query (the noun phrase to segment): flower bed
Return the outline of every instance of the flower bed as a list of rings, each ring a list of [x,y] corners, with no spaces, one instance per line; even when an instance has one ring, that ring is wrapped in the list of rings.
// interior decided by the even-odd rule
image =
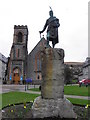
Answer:
[[[10,118],[8,119],[13,118],[24,118],[22,119],[26,118],[24,119],[28,118],[32,118],[32,110],[31,109],[32,103],[31,102],[29,103],[25,103],[16,105],[12,105],[7,107],[3,109],[2,114],[2,120],[4,120],[4,118]],[[82,118],[86,120],[87,118],[88,120],[89,115],[88,117],[89,113],[88,115],[90,108],[85,108],[85,106],[73,105],[73,108],[78,117],[77,120],[79,120],[79,118],[82,119]],[[49,120],[51,119],[54,120],[52,119],[56,120],[54,119],[56,118],[47,118]],[[59,117],[57,118],[56,119],[60,119]],[[43,120],[46,119],[45,117]]]

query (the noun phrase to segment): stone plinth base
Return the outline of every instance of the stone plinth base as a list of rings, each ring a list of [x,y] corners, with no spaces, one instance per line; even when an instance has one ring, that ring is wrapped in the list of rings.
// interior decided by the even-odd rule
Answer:
[[[69,102],[66,98],[54,99],[42,99],[41,97],[37,97],[34,102],[32,108],[33,118],[40,118],[49,117],[53,117],[68,118],[77,118],[77,117],[73,110],[73,106],[70,101]]]
[[[41,52],[41,65],[42,71],[41,69],[42,75],[42,79],[41,90],[41,94],[42,98],[47,99],[52,99],[63,98],[64,96],[64,50],[60,48],[48,48],[46,49],[42,49]]]

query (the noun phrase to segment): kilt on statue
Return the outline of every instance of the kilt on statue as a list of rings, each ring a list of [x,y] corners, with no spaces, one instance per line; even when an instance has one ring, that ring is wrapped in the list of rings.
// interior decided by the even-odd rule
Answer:
[[[60,41],[58,40],[58,28],[61,25],[59,24],[59,19],[54,16],[53,16],[53,11],[51,10],[49,12],[50,17],[46,21],[45,25],[44,25],[44,27],[42,31],[39,31],[40,32],[40,34],[44,32],[46,28],[47,28],[47,47],[49,45],[49,41],[52,41],[52,45],[54,49],[55,44],[57,44]],[[47,27],[48,27],[48,28]]]

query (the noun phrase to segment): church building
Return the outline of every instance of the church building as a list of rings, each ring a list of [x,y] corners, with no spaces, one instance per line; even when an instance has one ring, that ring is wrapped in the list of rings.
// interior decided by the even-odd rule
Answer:
[[[22,24],[22,26],[18,25],[17,27],[15,24],[14,29],[14,31],[13,42],[10,53],[10,58],[8,62],[8,82],[12,84],[22,84],[26,82],[24,81],[28,78],[32,79],[33,80],[40,80],[42,79],[41,70],[41,56],[40,51],[41,47],[45,47],[46,45],[46,41],[44,37],[42,38],[41,39],[38,43],[28,55],[28,50],[27,46],[28,42],[28,30],[27,26],[23,26]]]

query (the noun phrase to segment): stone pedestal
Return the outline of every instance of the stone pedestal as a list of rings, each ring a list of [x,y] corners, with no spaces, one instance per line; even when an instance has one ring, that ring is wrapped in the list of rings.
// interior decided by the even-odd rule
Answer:
[[[70,102],[70,101],[65,98],[53,99],[42,99],[41,97],[37,97],[34,102],[32,108],[33,118],[40,118],[49,117],[53,117],[68,118],[77,118],[77,117],[73,110],[73,106]]]
[[[76,118],[76,114],[74,113],[72,104],[65,98],[64,97],[64,51],[63,49],[51,48],[47,48],[45,49],[41,49],[41,57],[42,77],[41,94],[41,96],[35,99],[35,100],[32,107],[33,118],[37,118],[52,117],[69,118]]]
[[[41,51],[42,65],[42,79],[41,94],[42,98],[46,98],[50,99],[53,98],[51,99],[63,98],[64,94],[64,58],[63,60],[64,56],[64,50],[62,49],[50,48],[46,48],[48,49],[45,49]]]

